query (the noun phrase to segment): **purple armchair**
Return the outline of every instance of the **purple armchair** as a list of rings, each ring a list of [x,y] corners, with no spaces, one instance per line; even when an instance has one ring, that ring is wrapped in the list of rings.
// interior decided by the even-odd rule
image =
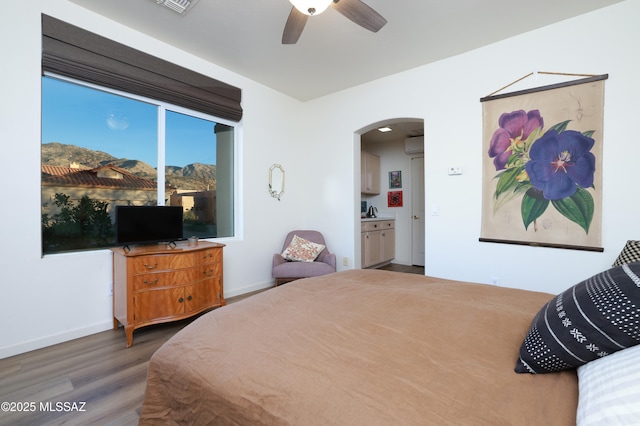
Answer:
[[[331,273],[336,272],[336,258],[335,254],[329,252],[323,236],[320,232],[311,230],[296,230],[288,233],[285,239],[283,247],[281,252],[287,248],[296,234],[299,237],[315,243],[325,245],[325,248],[313,262],[302,262],[285,260],[280,253],[273,254],[272,273],[276,286],[301,278],[325,275]]]

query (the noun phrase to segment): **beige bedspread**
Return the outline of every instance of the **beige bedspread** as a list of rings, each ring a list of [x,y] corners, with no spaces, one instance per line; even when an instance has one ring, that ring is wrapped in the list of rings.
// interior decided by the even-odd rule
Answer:
[[[574,371],[542,375],[515,374],[514,369],[520,345],[536,312],[553,295],[485,285],[459,282],[377,270],[351,270],[316,278],[299,280],[218,309],[197,319],[162,346],[151,359],[140,424],[296,425],[575,425],[577,402],[577,379]]]

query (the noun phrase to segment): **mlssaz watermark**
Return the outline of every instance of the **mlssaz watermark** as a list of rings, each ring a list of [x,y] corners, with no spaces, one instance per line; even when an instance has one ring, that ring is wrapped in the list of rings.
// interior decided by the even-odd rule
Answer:
[[[27,402],[9,402],[5,401],[5,402],[0,403],[0,411],[5,412],[86,412],[86,402],[82,401],[61,401]]]

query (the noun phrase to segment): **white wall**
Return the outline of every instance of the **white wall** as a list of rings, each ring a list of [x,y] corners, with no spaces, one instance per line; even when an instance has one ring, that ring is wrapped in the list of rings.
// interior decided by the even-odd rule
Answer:
[[[298,136],[303,134],[300,102],[103,18],[65,0],[32,0],[15,4],[11,13],[3,13],[0,18],[0,46],[5,58],[0,83],[3,162],[0,171],[0,180],[5,184],[0,219],[2,280],[0,286],[0,358],[107,329],[112,328],[112,299],[106,295],[111,282],[111,254],[106,250],[41,257],[40,240],[40,93],[41,12],[47,14],[239,87],[243,90],[244,119],[241,125],[243,141],[240,177],[243,229],[238,237],[225,240],[224,267],[225,296],[229,297],[272,285],[271,270],[271,254],[280,250],[285,234],[291,227],[307,227],[307,208],[300,210],[295,200],[309,190],[305,180],[287,179],[286,194],[280,203],[268,195],[268,170],[272,163],[281,163],[292,177],[303,175],[307,167],[298,160],[307,154]]]
[[[637,220],[639,201],[633,172],[640,154],[640,146],[633,137],[638,107],[634,104],[640,93],[640,57],[636,53],[635,41],[640,39],[637,18],[640,14],[640,1],[628,0],[619,4],[491,45],[487,47],[311,101],[307,106],[307,115],[323,115],[324,121],[333,123],[332,127],[311,135],[310,143],[321,144],[340,162],[331,169],[340,176],[330,175],[331,179],[348,180],[359,166],[359,159],[351,148],[358,141],[351,133],[375,122],[394,117],[419,117],[425,120],[425,202],[428,212],[431,205],[439,205],[440,215],[426,217],[426,274],[440,277],[489,283],[496,276],[502,285],[556,293],[581,280],[610,266],[627,239],[640,239],[640,226]],[[572,73],[609,74],[605,91],[604,157],[603,253],[479,242],[481,213],[482,115],[480,98],[535,70]],[[335,218],[346,218],[359,202],[359,194],[354,189],[354,198],[326,214]],[[351,232],[355,242],[359,232],[359,224],[356,218],[352,224],[339,221],[340,232]],[[463,166],[463,176],[448,176],[446,168],[450,165]],[[348,241],[343,239],[340,251],[358,250]],[[553,83],[539,80],[522,82],[529,87]],[[511,88],[516,91],[525,88],[522,84]]]
[[[640,238],[637,220],[638,200],[634,176],[640,145],[635,142],[636,99],[640,98],[640,62],[635,45],[640,36],[636,21],[640,13],[639,1],[632,0],[478,50],[302,104],[230,72],[102,18],[64,0],[35,0],[14,3],[11,13],[0,16],[0,46],[5,57],[0,84],[3,158],[0,179],[4,184],[3,204],[0,213],[2,282],[0,286],[0,358],[111,328],[111,298],[105,294],[111,279],[110,252],[106,251],[40,257],[40,13],[45,13],[242,88],[244,112],[241,174],[243,230],[239,237],[226,241],[224,268],[226,297],[270,285],[271,254],[279,250],[285,233],[294,227],[320,229],[338,258],[349,257],[356,265],[359,260],[355,242],[359,240],[359,137],[353,133],[376,122],[396,117],[416,117],[425,119],[425,167],[426,205],[439,204],[440,216],[426,218],[426,273],[447,278],[487,282],[494,276],[500,277],[502,284],[557,293],[569,285],[609,266],[627,238]],[[533,70],[607,74],[605,117],[603,236],[604,253],[479,243],[481,200],[481,109],[479,98]],[[268,167],[280,162],[286,170],[286,192],[280,203],[267,194]],[[448,164],[463,165],[466,174],[451,179],[445,171]]]

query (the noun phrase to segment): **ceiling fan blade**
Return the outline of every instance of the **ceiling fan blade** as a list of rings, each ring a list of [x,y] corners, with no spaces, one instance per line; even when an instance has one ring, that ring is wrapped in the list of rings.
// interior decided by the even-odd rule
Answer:
[[[308,16],[300,12],[293,6],[292,9],[287,20],[283,33],[282,40],[282,44],[295,44],[298,40],[304,28],[308,18]]]
[[[331,6],[343,15],[355,23],[373,32],[379,31],[387,22],[387,20],[369,6],[360,0],[333,0]]]

